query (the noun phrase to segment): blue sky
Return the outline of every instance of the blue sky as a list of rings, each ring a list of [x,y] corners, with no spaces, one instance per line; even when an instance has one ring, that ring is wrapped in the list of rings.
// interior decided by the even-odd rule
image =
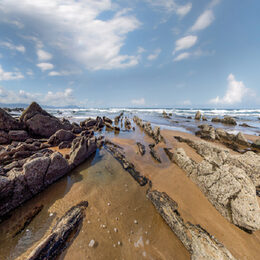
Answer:
[[[88,107],[236,107],[260,108],[260,48],[260,2],[255,0],[244,1],[230,0],[134,0],[130,1],[122,0],[113,1],[109,0],[0,0],[0,103],[29,103],[34,100],[42,104],[58,106],[73,105]]]

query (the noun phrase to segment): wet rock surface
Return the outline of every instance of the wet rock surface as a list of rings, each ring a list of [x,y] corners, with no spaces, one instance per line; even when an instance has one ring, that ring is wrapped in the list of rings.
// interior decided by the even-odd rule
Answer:
[[[145,145],[144,145],[139,142],[135,143],[137,144],[140,154],[143,156],[145,153],[146,152]]]
[[[235,119],[229,116],[223,116],[225,117],[221,119],[221,118],[216,117],[211,120],[213,122],[221,123],[229,125],[237,125],[237,123]]]
[[[252,152],[248,152],[243,155],[231,155],[227,149],[224,149],[204,141],[192,141],[188,139],[179,140],[185,142],[194,149],[205,159],[201,163],[197,163],[187,156],[185,152],[182,148],[177,149],[174,155],[174,160],[200,188],[208,199],[225,218],[242,229],[251,232],[260,229],[260,210],[256,195],[256,187],[259,183],[260,157]]]
[[[85,215],[84,212],[85,208],[89,205],[87,201],[83,201],[75,206],[65,213],[65,215],[59,219],[57,223],[53,228],[50,234],[38,245],[36,247],[27,259],[33,260],[54,259],[58,256],[63,252],[65,248],[67,248],[72,241],[77,232],[82,221]]]
[[[159,213],[172,230],[177,236],[191,254],[191,259],[195,260],[208,259],[217,259],[221,260],[228,259],[235,259],[232,255],[217,239],[212,236],[204,229],[199,225],[195,225],[191,223],[184,223],[183,219],[178,211],[178,204],[165,193],[154,190],[148,190],[147,196],[151,201]]]

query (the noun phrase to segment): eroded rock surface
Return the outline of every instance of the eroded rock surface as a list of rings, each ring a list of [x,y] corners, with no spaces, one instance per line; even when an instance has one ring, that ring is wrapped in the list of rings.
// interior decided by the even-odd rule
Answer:
[[[194,225],[191,223],[184,223],[183,219],[178,211],[178,204],[173,200],[165,193],[154,190],[152,191],[148,190],[147,196],[152,202],[156,209],[165,221],[191,254],[191,259],[194,260],[231,260],[235,260],[231,253],[218,240],[212,236],[204,229],[198,225]]]
[[[185,152],[182,148],[177,149],[174,155],[174,160],[200,188],[209,200],[224,217],[234,224],[245,230],[250,232],[260,229],[260,210],[256,195],[256,187],[259,183],[260,157],[252,152],[248,152],[243,155],[231,155],[226,148],[224,149],[210,143],[202,141],[192,141],[187,139],[183,139],[186,143],[196,150],[204,159],[201,163],[197,163],[187,156]]]
[[[65,215],[61,217],[53,228],[51,232],[43,241],[39,243],[29,256],[28,259],[31,260],[43,260],[55,259],[67,248],[74,238],[85,215],[84,213],[85,209],[88,205],[88,201],[83,201],[75,206],[65,213]]]

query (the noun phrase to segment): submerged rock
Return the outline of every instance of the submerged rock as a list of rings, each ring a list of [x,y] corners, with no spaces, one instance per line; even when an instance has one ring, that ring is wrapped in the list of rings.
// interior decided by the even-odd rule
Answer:
[[[139,151],[142,156],[145,154],[146,150],[145,149],[145,145],[144,145],[139,142],[135,143],[137,144]]]
[[[195,120],[200,120],[202,115],[201,116],[201,112],[199,111],[197,111],[195,116]]]
[[[220,122],[224,124],[233,125],[237,125],[236,120],[233,118],[229,116],[225,116],[223,117],[225,118],[221,119],[217,117],[211,119],[213,120],[210,121],[215,122],[219,123]]]
[[[43,241],[39,243],[29,256],[27,260],[49,260],[57,258],[69,245],[72,241],[85,215],[84,212],[85,208],[89,205],[87,201],[83,201],[75,206],[65,213],[65,215],[61,217],[53,228],[51,232]]]

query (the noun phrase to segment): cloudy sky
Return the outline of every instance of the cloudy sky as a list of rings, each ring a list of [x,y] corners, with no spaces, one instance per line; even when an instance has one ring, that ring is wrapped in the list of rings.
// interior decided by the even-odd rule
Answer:
[[[244,1],[228,0],[60,0],[0,0],[0,103],[29,103],[34,100],[42,104],[58,106],[74,105],[91,107],[260,107],[260,15],[259,17],[260,1],[254,0]]]

